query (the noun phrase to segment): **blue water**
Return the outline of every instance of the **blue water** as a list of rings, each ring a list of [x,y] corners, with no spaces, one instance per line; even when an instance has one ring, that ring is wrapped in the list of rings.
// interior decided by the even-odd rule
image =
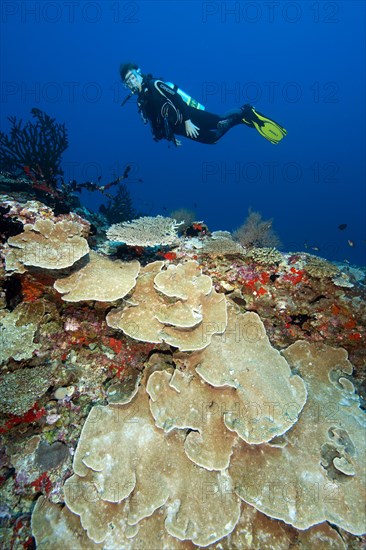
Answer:
[[[70,145],[63,158],[66,179],[75,178],[79,181],[101,177],[106,184],[129,163],[134,167],[127,183],[137,209],[146,214],[168,214],[170,210],[183,207],[196,210],[198,220],[204,220],[212,230],[233,230],[245,220],[249,208],[261,212],[264,218],[272,218],[285,250],[307,250],[330,259],[365,265],[365,1],[266,1],[236,2],[164,1],[4,1],[1,6],[1,130],[9,130],[8,115],[29,119],[31,107],[39,107],[68,127]],[[133,99],[122,108],[120,104],[126,93],[119,80],[119,64],[126,61],[137,62],[143,71],[176,83],[213,112],[221,113],[248,102],[287,128],[288,136],[277,146],[266,141],[254,130],[243,126],[234,128],[217,145],[204,145],[185,140],[181,149],[164,142],[154,143],[148,126],[143,126]],[[101,198],[87,192],[83,198],[88,207],[97,209]],[[337,228],[343,223],[348,224],[344,232]]]

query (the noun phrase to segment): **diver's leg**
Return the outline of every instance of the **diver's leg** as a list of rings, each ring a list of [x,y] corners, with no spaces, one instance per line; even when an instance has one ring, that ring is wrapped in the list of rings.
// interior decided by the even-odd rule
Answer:
[[[196,112],[192,114],[191,119],[193,123],[200,128],[199,135],[195,140],[204,143],[211,144],[215,143],[232,128],[232,127],[243,123],[241,109],[234,109],[221,116],[202,110],[196,110]]]
[[[241,109],[234,109],[225,113],[220,119],[217,124],[217,139],[219,139],[229,131],[233,127],[237,125],[242,124],[242,113]]]
[[[240,108],[229,111],[222,116],[217,122],[216,129],[211,128],[211,133],[213,138],[213,142],[217,141],[233,127],[240,124],[245,124],[256,129],[263,137],[275,145],[287,135],[286,129],[276,122],[258,111],[256,111],[251,105],[247,104]]]
[[[251,105],[247,104],[240,108],[231,110],[221,116],[201,110],[191,109],[191,121],[200,129],[198,137],[193,140],[208,144],[214,144],[222,137],[233,127],[240,124],[244,124],[255,129],[266,139],[275,144],[279,142],[287,133],[285,129],[277,123],[257,111]],[[183,132],[176,132],[186,136]]]

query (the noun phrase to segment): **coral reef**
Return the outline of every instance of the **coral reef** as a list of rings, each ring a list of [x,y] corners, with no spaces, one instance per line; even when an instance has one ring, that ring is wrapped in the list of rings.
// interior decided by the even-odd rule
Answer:
[[[169,387],[165,386],[170,377],[165,370],[146,374],[147,388],[142,381],[137,395],[133,395],[130,402],[120,406],[93,407],[84,425],[74,459],[74,475],[65,482],[65,502],[70,511],[79,516],[92,545],[102,543],[109,548],[118,548],[125,536],[132,539],[139,530],[140,524],[157,515],[166,519],[160,527],[163,538],[169,536],[201,546],[207,546],[236,531],[241,512],[238,497],[268,516],[276,518],[303,530],[327,520],[355,534],[362,534],[366,527],[363,497],[365,490],[364,437],[365,419],[353,387],[343,376],[352,370],[344,351],[298,342],[283,352],[305,378],[310,398],[300,415],[292,411],[293,401],[278,403],[270,384],[269,395],[256,396],[256,411],[241,411],[254,426],[269,418],[291,420],[287,434],[278,437],[275,432],[269,444],[248,444],[232,436],[227,438],[225,445],[231,448],[228,465],[214,469],[208,459],[213,456],[216,463],[222,452],[224,422],[231,413],[223,391],[218,391],[213,399],[212,388],[207,384],[207,396],[202,394],[202,385],[186,378],[185,372],[175,371]],[[337,408],[337,414],[328,419],[328,410],[323,409],[324,417],[314,417],[314,408],[329,403]],[[198,443],[187,444],[187,436],[199,428]],[[34,513],[34,524],[42,522],[43,512],[38,507]],[[80,529],[70,535],[70,545],[83,535]],[[203,448],[200,427],[210,431]],[[259,376],[254,384],[261,391],[261,380]],[[144,548],[150,546],[148,530]],[[72,518],[63,518],[69,526]],[[231,332],[231,340],[236,340],[236,334]],[[196,409],[204,405],[205,413]]]
[[[0,269],[2,341],[0,375],[0,396],[3,419],[0,427],[1,545],[5,548],[106,548],[188,550],[204,546],[213,550],[330,548],[360,550],[365,542],[365,381],[366,294],[364,269],[348,265],[335,265],[304,252],[282,253],[272,247],[240,247],[226,231],[210,234],[204,223],[193,224],[179,241],[179,247],[165,251],[160,242],[148,249],[131,246],[125,261],[93,252],[96,241],[90,238],[90,224],[74,214],[57,214],[40,202],[2,196],[1,255],[9,270]],[[19,271],[10,269],[10,251],[23,251],[12,244],[26,234],[41,251],[50,238],[54,252],[75,235],[93,249],[60,271],[51,257],[48,267],[19,263]],[[35,224],[45,232],[34,231]]]

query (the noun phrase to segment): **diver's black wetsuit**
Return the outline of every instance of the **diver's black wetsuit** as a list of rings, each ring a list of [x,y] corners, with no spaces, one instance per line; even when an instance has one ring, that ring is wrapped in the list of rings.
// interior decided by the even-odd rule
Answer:
[[[241,117],[242,111],[238,109],[231,111],[223,116],[221,116],[188,106],[179,94],[168,86],[162,80],[151,78],[144,78],[142,85],[142,91],[139,93],[137,103],[142,117],[145,123],[149,122],[151,126],[152,132],[155,140],[165,139],[175,142],[175,135],[181,135],[188,138],[202,143],[211,144],[215,143],[232,127],[242,122]],[[185,125],[186,120],[191,120],[191,122],[199,128],[199,133],[196,139],[187,135]]]

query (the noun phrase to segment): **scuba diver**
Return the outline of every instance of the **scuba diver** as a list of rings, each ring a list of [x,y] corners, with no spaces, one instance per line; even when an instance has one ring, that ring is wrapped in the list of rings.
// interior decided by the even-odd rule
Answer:
[[[150,74],[144,75],[138,65],[131,63],[125,63],[120,66],[120,75],[124,86],[131,91],[122,103],[122,107],[134,94],[137,94],[137,103],[139,112],[145,124],[149,121],[154,140],[158,141],[164,139],[171,141],[177,146],[182,145],[175,135],[183,136],[196,141],[207,144],[214,144],[233,127],[240,124],[244,124],[257,130],[261,135],[272,143],[277,144],[288,132],[277,123],[258,112],[251,105],[247,104],[238,109],[231,110],[222,116],[207,112],[204,107],[181,90],[174,84],[155,78]]]

